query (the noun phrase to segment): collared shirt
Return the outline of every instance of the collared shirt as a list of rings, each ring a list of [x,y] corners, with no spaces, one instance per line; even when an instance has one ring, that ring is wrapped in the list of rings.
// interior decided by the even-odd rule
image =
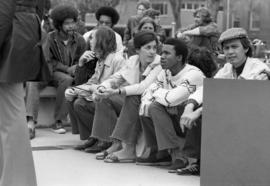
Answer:
[[[106,80],[107,79],[112,75],[118,71],[124,66],[125,62],[125,60],[121,52],[114,52],[116,53],[111,53],[107,56],[105,60],[99,61],[98,61],[95,69],[95,73],[93,75],[88,81],[86,84],[99,84]]]
[[[237,77],[241,74],[244,68],[246,61],[238,67],[236,68],[233,67],[233,68],[235,72]]]

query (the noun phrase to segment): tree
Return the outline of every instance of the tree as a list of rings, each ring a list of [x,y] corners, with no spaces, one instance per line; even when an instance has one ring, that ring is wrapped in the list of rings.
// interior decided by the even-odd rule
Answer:
[[[96,12],[97,9],[102,6],[110,6],[114,7],[119,4],[120,0],[54,0],[52,5],[54,6],[58,4],[63,4],[63,3],[67,4],[71,4],[75,6],[79,10],[82,17],[84,19],[86,13],[92,13]]]
[[[214,22],[217,22],[217,17],[219,9],[221,2],[222,4],[224,0],[207,0],[207,6],[210,11]]]
[[[181,14],[182,0],[169,0],[172,10],[172,11],[176,25],[176,29],[180,28],[181,26]]]

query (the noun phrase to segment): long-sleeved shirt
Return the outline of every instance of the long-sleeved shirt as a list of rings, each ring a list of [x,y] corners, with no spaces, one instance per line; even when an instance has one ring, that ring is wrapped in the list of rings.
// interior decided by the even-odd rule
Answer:
[[[238,79],[255,80],[257,75],[258,75],[264,72],[268,72],[269,74],[270,70],[269,67],[258,59],[254,58],[247,58],[245,65],[241,74],[238,77],[236,71],[232,64],[228,63],[225,64],[223,68],[220,69],[214,77],[216,79]],[[197,89],[195,93],[190,96],[189,99],[191,99],[195,100],[198,104],[199,105],[201,105],[203,101],[203,87],[201,87]]]
[[[49,34],[46,41],[45,48],[46,53],[48,56],[47,58],[52,65],[53,67],[53,71],[58,71],[67,72],[67,70],[70,66],[75,65],[77,64],[80,57],[82,55],[86,48],[86,43],[81,35],[77,33],[75,33],[71,40],[66,43],[60,38],[58,31],[54,31],[50,33]]]
[[[99,61],[98,61],[96,65],[95,72],[91,78],[90,78],[86,84],[90,85],[95,84],[97,85],[101,83],[107,79],[112,75],[121,69],[125,64],[125,60],[121,52],[116,52],[108,55],[105,60]]]
[[[199,28],[199,35],[189,35],[191,40],[190,39],[190,44],[193,45],[201,47],[205,47],[209,49],[212,52],[217,52],[221,49],[219,49],[218,39],[220,34],[217,24],[213,22],[211,22],[205,25],[195,26],[197,25],[192,25],[189,27],[181,30],[181,32],[191,30],[198,28]]]
[[[115,88],[122,87],[126,90],[126,95],[141,95],[150,84],[155,81],[156,78],[159,73],[162,69],[160,65],[160,56],[158,55],[157,54],[153,62],[149,64],[142,74],[140,71],[140,64],[139,57],[140,56],[136,55],[135,56],[131,56],[127,62],[126,63],[125,67],[118,72],[116,73],[107,80],[102,83],[101,85],[105,87]]]
[[[140,115],[148,116],[148,108],[151,103],[155,101],[167,107],[175,106],[179,105],[188,99],[189,96],[195,91],[197,87],[201,86],[203,82],[204,75],[201,70],[194,66],[186,64],[184,68],[174,76],[172,76],[170,70],[162,70],[158,76],[156,81],[145,91],[141,99],[142,101],[140,109]]]

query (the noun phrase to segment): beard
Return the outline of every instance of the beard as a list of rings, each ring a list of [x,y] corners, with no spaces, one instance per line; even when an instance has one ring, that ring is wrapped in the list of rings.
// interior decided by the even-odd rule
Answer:
[[[76,30],[75,29],[63,30],[62,28],[61,32],[67,37],[72,37],[75,33]]]

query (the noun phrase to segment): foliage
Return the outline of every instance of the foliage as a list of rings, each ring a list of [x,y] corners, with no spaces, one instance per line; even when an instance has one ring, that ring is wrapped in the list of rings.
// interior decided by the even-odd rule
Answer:
[[[218,11],[221,4],[222,3],[224,3],[224,0],[207,0],[207,6],[209,9],[213,18],[213,21],[216,22],[217,20]]]
[[[70,4],[76,7],[80,12],[82,18],[84,18],[86,13],[92,13],[96,12],[97,9],[102,6],[110,6],[114,7],[119,4],[120,0],[52,0],[52,7],[59,4]]]

